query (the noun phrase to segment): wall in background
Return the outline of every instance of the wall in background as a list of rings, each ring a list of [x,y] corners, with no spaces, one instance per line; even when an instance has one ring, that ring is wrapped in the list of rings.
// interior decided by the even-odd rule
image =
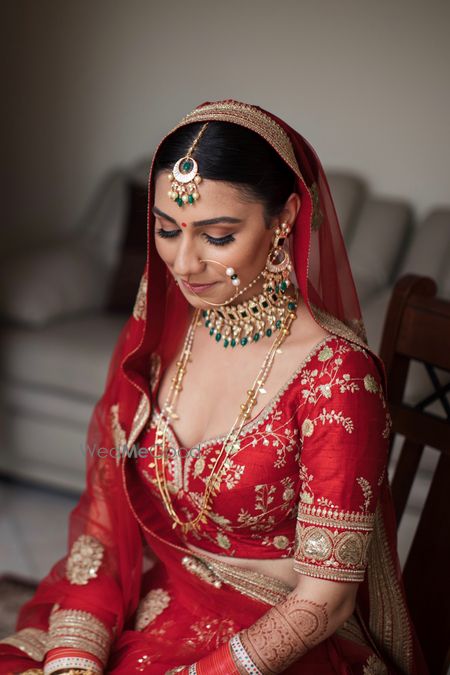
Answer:
[[[115,166],[126,166],[149,155],[160,137],[199,102],[231,97],[255,103],[283,117],[310,140],[327,168],[345,168],[364,176],[372,190],[411,201],[419,217],[436,204],[449,203],[450,145],[450,89],[448,85],[450,4],[444,0],[380,0],[376,3],[358,0],[317,0],[313,3],[296,0],[229,0],[219,3],[206,0],[159,2],[132,0],[119,2],[76,0],[9,0],[3,2],[2,63],[6,70],[2,157],[5,167],[2,225],[3,250],[74,230],[103,177]]]

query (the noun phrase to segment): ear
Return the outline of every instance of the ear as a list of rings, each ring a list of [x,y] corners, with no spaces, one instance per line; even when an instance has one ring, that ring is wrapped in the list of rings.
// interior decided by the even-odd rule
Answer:
[[[286,222],[291,228],[295,221],[299,212],[301,204],[301,199],[297,192],[293,192],[289,197],[286,202],[282,210],[274,222],[274,226],[278,226],[282,224],[280,223]]]

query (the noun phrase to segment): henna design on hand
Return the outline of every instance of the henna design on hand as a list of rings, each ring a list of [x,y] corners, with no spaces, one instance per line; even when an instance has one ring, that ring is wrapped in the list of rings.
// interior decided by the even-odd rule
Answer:
[[[241,632],[241,640],[253,661],[264,674],[280,673],[309,650],[325,638],[328,625],[328,613],[326,607],[327,603],[320,604],[291,594],[285,601],[273,607],[255,622],[252,626]]]

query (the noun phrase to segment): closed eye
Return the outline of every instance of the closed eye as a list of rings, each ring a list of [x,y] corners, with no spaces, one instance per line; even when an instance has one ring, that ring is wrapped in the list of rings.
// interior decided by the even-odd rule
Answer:
[[[222,246],[235,241],[235,237],[232,234],[219,238],[212,237],[206,233],[201,234],[206,238],[207,242],[213,245],[218,246]],[[178,236],[181,230],[165,230],[161,228],[156,229],[156,233],[163,238],[172,238]]]

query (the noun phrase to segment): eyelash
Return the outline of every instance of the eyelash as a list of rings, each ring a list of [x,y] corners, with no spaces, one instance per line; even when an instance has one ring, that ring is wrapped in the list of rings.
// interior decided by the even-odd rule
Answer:
[[[222,246],[235,241],[235,237],[232,235],[227,235],[221,238],[215,238],[203,233],[204,236],[209,243],[216,246]],[[160,228],[156,230],[156,233],[163,238],[172,238],[177,236],[180,230],[167,231]]]

